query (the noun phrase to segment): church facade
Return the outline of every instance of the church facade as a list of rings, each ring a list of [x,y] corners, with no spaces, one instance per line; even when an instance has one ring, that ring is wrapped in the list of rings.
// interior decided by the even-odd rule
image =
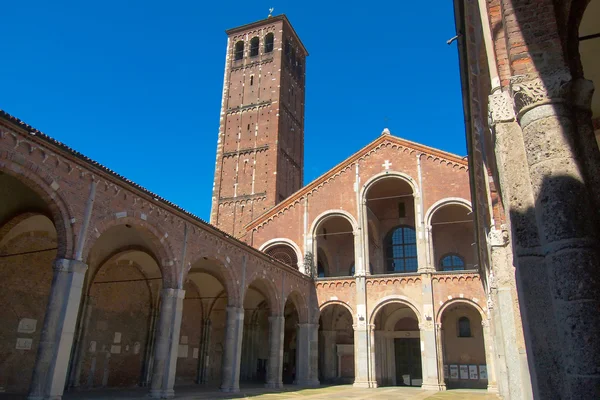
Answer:
[[[362,387],[405,385],[437,390],[465,387],[497,391],[499,378],[506,375],[506,362],[498,349],[501,325],[495,322],[490,300],[494,296],[481,273],[478,227],[471,201],[469,162],[466,158],[401,139],[385,129],[376,139],[308,185],[303,186],[304,90],[307,50],[283,14],[227,31],[228,41],[210,224],[198,218],[4,112],[0,113],[0,256],[0,299],[5,306],[0,311],[0,389],[7,393],[28,393],[32,399],[61,398],[63,391],[147,386],[154,397],[171,398],[179,384],[217,385],[224,391],[235,392],[248,381],[279,389],[285,383],[307,386],[340,382]],[[514,341],[523,342],[519,313],[504,313]],[[490,204],[490,213],[502,219],[502,209]],[[484,195],[497,200],[497,193],[487,188]]]

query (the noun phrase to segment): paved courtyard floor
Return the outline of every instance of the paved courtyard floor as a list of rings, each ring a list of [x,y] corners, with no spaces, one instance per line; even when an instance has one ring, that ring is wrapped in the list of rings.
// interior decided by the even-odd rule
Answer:
[[[374,389],[364,389],[354,388],[350,385],[338,385],[307,389],[298,389],[293,386],[286,386],[283,390],[277,391],[267,389],[260,387],[242,387],[239,394],[224,394],[216,389],[201,388],[197,386],[183,387],[176,388],[176,399],[187,400],[226,399],[284,400],[295,399],[378,399],[435,400],[497,400],[499,397],[484,390],[451,390],[443,392],[424,391],[419,388],[395,387],[386,387]],[[144,399],[148,400],[148,389],[136,389],[134,390],[109,390],[65,393],[63,400],[105,399],[118,400]]]

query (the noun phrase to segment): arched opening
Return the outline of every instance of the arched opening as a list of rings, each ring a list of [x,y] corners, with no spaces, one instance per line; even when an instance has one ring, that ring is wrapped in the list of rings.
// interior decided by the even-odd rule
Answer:
[[[319,256],[324,253],[328,255],[326,264],[321,262],[321,266],[324,277],[329,277],[348,276],[348,266],[355,262],[354,247],[354,236],[352,223],[344,216],[338,215],[331,215],[323,219],[316,227],[314,235],[317,251],[317,267],[319,272]]]
[[[488,384],[486,358],[481,314],[475,307],[462,301],[450,305],[444,309],[441,318],[441,332],[445,382],[448,389],[459,388],[477,388],[486,389]]]
[[[322,278],[329,276],[329,263],[327,257],[322,248],[319,248],[317,252],[317,277]]]
[[[163,280],[150,233],[141,228],[127,224],[113,226],[107,229],[96,241],[88,256],[89,271],[86,295],[80,315],[78,340],[75,349],[71,379],[72,385],[87,389],[101,387],[131,387],[149,384],[151,377],[154,342],[160,306],[160,296]]]
[[[284,313],[284,319],[285,317],[284,328],[283,359],[282,362],[282,382],[285,384],[293,384],[296,378],[297,360],[297,337],[299,318],[299,314],[295,304],[289,297],[285,304]]]
[[[365,193],[368,237],[367,237],[369,260],[373,266],[373,274],[380,274],[406,272],[417,272],[418,264],[415,230],[415,218],[413,189],[409,182],[399,177],[391,176],[380,179],[372,184]],[[378,238],[384,238],[381,243]]]
[[[195,382],[201,384],[216,385],[221,383],[222,377],[222,359],[224,346],[226,326],[226,308],[229,300],[227,290],[223,283],[227,278],[221,273],[223,266],[219,261],[203,256],[192,264],[184,288],[186,290],[183,307],[176,375],[176,384],[189,384]]]
[[[253,37],[250,42],[250,57],[255,57],[259,55],[259,38],[257,37]]]
[[[281,262],[294,268],[295,269],[299,269],[298,262],[298,257],[296,252],[293,247],[287,244],[276,244],[265,249],[265,253],[271,257]]]
[[[383,386],[420,386],[422,382],[422,367],[420,337],[419,320],[412,308],[402,302],[393,302],[385,305],[378,310],[374,319],[375,329],[374,334],[377,384]]]
[[[244,43],[243,41],[239,41],[235,43],[234,52],[234,59],[235,61],[242,60],[244,56]]]
[[[321,311],[319,323],[319,380],[323,383],[353,383],[355,375],[354,350],[354,335],[352,315],[348,308],[339,304],[333,303],[325,306]]]
[[[242,350],[240,368],[240,382],[253,383],[266,383],[267,371],[267,366],[270,350],[270,329],[269,318],[272,314],[273,305],[274,299],[273,294],[273,290],[269,281],[262,279],[257,279],[247,288],[244,300],[244,325],[242,343]]]
[[[596,89],[593,94],[591,107],[592,111],[592,119],[597,142],[600,144],[600,91],[597,86],[600,86],[600,28],[598,22],[600,19],[600,0],[591,0],[586,8],[579,26],[579,52],[583,71],[585,78],[594,82]]]
[[[26,394],[29,390],[42,330],[53,277],[53,262],[57,255],[57,233],[54,222],[48,217],[52,215],[48,205],[36,192],[16,178],[0,172],[0,240],[0,316],[0,374],[0,385],[7,394]]]
[[[473,215],[465,205],[461,204],[450,203],[437,208],[433,213],[431,217],[431,246],[433,258],[438,270],[443,271],[448,271],[470,269],[475,269],[476,249],[474,246],[475,238]]]
[[[274,35],[273,33],[269,33],[265,36],[264,49],[264,53],[270,53],[273,51],[274,47]]]

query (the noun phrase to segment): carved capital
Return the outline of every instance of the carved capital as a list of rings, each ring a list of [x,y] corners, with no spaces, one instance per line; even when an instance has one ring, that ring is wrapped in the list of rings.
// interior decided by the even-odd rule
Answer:
[[[497,91],[488,97],[488,107],[490,127],[498,123],[507,122],[511,122],[515,120],[514,104],[508,92],[501,91]]]
[[[488,234],[488,242],[491,247],[505,247],[509,242],[509,236],[507,231],[498,229],[492,228]]]
[[[74,273],[85,273],[88,267],[88,265],[81,261],[76,260],[59,258],[55,260],[53,266],[53,270],[57,272]]]
[[[592,99],[595,90],[594,85],[592,81],[581,78],[573,82],[572,89],[572,99],[574,106],[582,110],[591,111]]]
[[[482,322],[481,320],[482,327],[486,328],[489,327],[490,323],[489,319],[482,319]]]
[[[427,320],[418,325],[420,330],[432,330],[434,329],[434,325],[433,321]]]
[[[535,106],[566,101],[570,96],[570,90],[572,78],[568,72],[563,71],[559,71],[553,74],[545,74],[542,76],[531,74],[519,75],[511,77],[510,85],[516,111],[520,115]]]

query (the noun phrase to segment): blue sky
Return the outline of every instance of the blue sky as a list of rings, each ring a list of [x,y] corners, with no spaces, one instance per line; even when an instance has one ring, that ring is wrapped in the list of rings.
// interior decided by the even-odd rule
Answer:
[[[209,220],[226,45],[224,30],[265,18],[270,7],[275,7],[275,14],[285,13],[308,49],[305,130],[305,180],[306,184],[375,139],[387,125],[394,135],[465,156],[466,152],[456,43],[449,46],[445,42],[455,34],[452,1],[421,2],[395,1],[371,2],[336,2],[294,1],[205,1],[106,0],[99,2],[77,1],[6,1],[2,8],[3,60],[0,64],[0,107],[42,131],[203,218]]]

